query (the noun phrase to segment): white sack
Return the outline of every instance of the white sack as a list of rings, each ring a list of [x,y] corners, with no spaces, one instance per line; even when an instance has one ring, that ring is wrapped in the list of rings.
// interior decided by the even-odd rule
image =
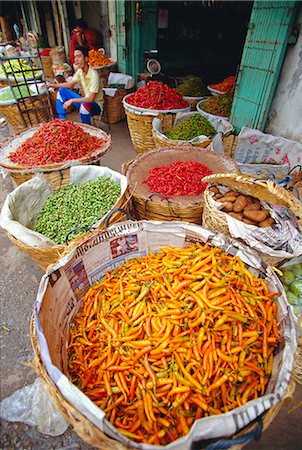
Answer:
[[[19,186],[7,196],[2,209],[0,217],[0,226],[15,237],[19,241],[29,246],[42,247],[57,245],[45,236],[37,232],[33,231],[37,215],[38,215],[47,199],[53,193],[53,187],[42,174],[38,174]],[[127,188],[127,178],[119,173],[108,168],[92,165],[85,165],[81,166],[74,166],[70,168],[70,183],[78,185],[90,180],[95,180],[99,177],[108,177],[113,181],[119,184],[121,189],[121,194],[117,201],[112,208],[114,208],[124,194]],[[110,210],[103,218],[93,225],[97,226],[106,219],[110,212]]]
[[[160,118],[155,118],[152,124],[153,130],[157,137],[161,139],[171,143],[172,146],[174,142],[175,143],[183,143],[183,144],[204,142],[209,140],[209,136],[201,135],[196,137],[192,139],[187,141],[179,140],[173,140],[168,138],[162,131],[162,122]],[[227,133],[232,132],[233,126],[228,121],[223,119],[219,123],[211,118],[208,120],[215,129],[217,133],[221,133],[223,136]],[[194,115],[199,113],[195,111],[191,112],[181,112],[177,113],[174,121],[173,128],[186,120]]]

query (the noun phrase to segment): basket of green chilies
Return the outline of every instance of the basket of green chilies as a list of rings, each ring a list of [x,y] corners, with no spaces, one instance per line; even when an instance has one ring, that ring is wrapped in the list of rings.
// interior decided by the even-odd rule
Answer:
[[[163,133],[162,120],[161,118],[156,118],[153,120],[152,129],[153,137],[156,148],[168,147],[180,145],[190,145],[203,148],[207,147],[211,142],[214,136],[219,132],[225,135],[233,130],[232,126],[228,121],[224,120],[218,123],[214,120],[208,119],[203,115],[197,112],[178,113],[173,125]]]
[[[127,190],[127,177],[106,167],[83,165],[70,167],[70,183],[59,189],[55,189],[45,176],[40,174],[23,183],[7,196],[0,215],[0,226],[6,231],[9,238],[18,248],[24,252],[44,270],[51,264],[55,263],[61,256],[86,239],[91,230],[103,230],[107,223],[112,224],[125,219],[128,201]]]

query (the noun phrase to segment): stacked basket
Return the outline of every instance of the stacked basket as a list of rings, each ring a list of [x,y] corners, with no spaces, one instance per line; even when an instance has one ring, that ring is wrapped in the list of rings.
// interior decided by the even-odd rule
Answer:
[[[125,120],[125,111],[123,105],[123,98],[128,94],[134,91],[134,89],[128,89],[118,88],[113,96],[107,95],[105,89],[104,96],[104,108],[102,117],[102,121],[109,124],[113,124]]]
[[[51,112],[50,112],[48,96],[45,88],[43,92],[39,95],[38,99],[36,95],[34,98],[29,97],[23,100],[19,100],[18,103],[14,100],[0,102],[0,114],[4,116],[6,120],[13,129],[15,134],[19,133],[29,127],[50,121],[51,116]],[[11,87],[7,86],[1,92],[5,89],[10,91]]]

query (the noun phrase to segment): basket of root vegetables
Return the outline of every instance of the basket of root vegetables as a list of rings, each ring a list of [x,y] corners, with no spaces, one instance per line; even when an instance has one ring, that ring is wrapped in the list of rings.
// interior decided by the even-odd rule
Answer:
[[[7,196],[2,209],[0,219],[0,224],[14,245],[24,252],[44,270],[51,264],[55,263],[63,253],[70,250],[78,243],[84,240],[92,229],[104,229],[107,219],[111,224],[125,218],[126,209],[128,201],[126,197],[127,181],[126,177],[108,168],[94,165],[71,166],[69,183],[58,189],[42,174],[38,174],[29,180],[23,183]]]
[[[204,195],[203,226],[216,231],[241,239],[258,251],[264,261],[272,265],[278,266],[284,261],[300,255],[302,251],[301,243],[302,231],[302,204],[292,193],[271,180],[256,180],[254,176],[229,174],[219,174],[206,177],[202,180],[209,183]]]
[[[228,438],[228,448],[242,448],[237,445],[252,440],[259,431],[259,420],[267,427],[278,411],[289,388],[296,346],[296,333],[292,309],[288,306],[282,285],[271,267],[266,267],[252,250],[235,240],[223,236],[218,239],[215,233],[196,225],[184,223],[141,221],[114,225],[105,232],[97,232],[61,260],[43,276],[36,303],[31,335],[35,355],[34,366],[46,390],[58,409],[84,441],[96,448],[122,450],[137,448],[148,450],[163,448],[189,450],[196,441],[202,449],[211,438],[217,448],[226,448]]]

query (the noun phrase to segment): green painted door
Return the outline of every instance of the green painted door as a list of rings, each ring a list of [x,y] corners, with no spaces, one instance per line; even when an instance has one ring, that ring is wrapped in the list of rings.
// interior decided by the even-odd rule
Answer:
[[[231,121],[238,133],[242,126],[263,130],[265,125],[280,73],[291,31],[294,17],[296,11],[295,6],[297,2],[293,1],[255,1],[252,12],[236,84],[236,88],[232,110]]]
[[[126,38],[125,15],[125,0],[116,0],[115,3],[116,30],[117,52],[118,70],[122,73],[126,73]]]
[[[133,76],[136,81],[137,78],[137,73],[144,71],[144,53],[146,50],[155,49],[157,40],[157,0],[151,1],[126,1],[125,4],[126,40],[126,69],[127,73]]]

